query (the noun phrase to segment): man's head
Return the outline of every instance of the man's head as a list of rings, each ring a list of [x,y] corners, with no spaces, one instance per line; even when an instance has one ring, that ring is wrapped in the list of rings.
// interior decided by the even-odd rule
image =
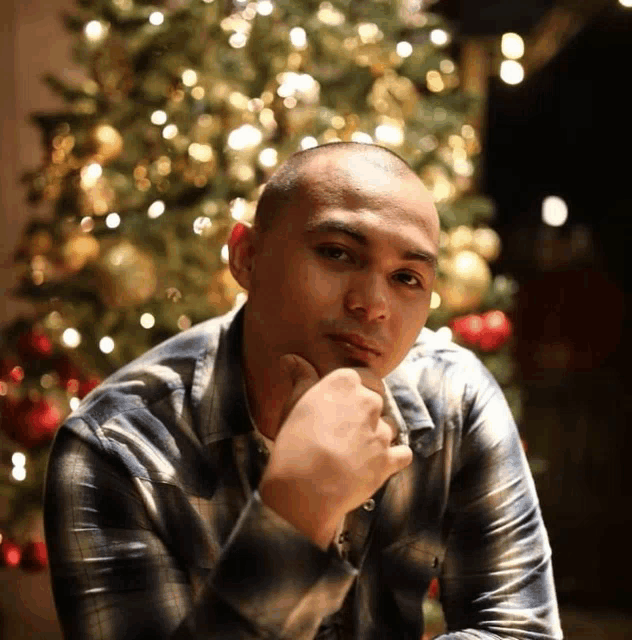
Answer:
[[[321,376],[343,366],[367,366],[383,378],[401,362],[427,319],[438,251],[439,222],[432,198],[414,172],[402,159],[382,147],[353,143],[340,143],[318,147],[292,155],[271,178],[260,199],[253,228],[238,224],[230,239],[230,265],[232,274],[249,293],[244,320],[245,362],[253,370],[266,371],[285,353],[298,353],[313,364]]]

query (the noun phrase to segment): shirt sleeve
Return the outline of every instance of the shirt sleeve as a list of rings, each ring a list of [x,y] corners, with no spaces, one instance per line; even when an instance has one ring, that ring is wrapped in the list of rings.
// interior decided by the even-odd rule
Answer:
[[[440,640],[481,640],[485,639],[558,640],[562,638],[551,563],[551,551],[531,474],[516,427],[502,392],[488,372],[484,371],[483,383],[472,402],[465,405],[465,425],[460,443],[453,451],[457,466],[451,485],[445,522],[448,527],[447,547],[440,582],[441,596],[448,631]]]
[[[55,442],[47,471],[44,517],[54,597],[60,624],[67,640],[188,639],[313,638],[322,619],[339,608],[358,571],[338,557],[333,547],[326,553],[261,502],[256,491],[246,506],[199,594],[195,596],[188,571],[149,516],[146,505],[125,470],[71,432],[62,428]]]

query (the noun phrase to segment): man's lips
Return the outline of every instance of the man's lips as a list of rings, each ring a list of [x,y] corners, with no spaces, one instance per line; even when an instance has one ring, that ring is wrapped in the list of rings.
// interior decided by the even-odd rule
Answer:
[[[382,352],[377,344],[367,340],[356,334],[343,333],[339,334],[329,334],[328,337],[341,344],[366,355],[381,356]]]

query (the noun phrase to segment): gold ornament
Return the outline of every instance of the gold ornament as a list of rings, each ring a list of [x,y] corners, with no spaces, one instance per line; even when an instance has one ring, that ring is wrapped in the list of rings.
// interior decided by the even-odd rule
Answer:
[[[156,290],[157,284],[156,266],[151,256],[138,248],[128,241],[122,241],[105,252],[99,265],[98,272],[100,293],[104,302],[108,305],[117,307],[130,306],[141,304],[149,300]]]
[[[398,75],[393,69],[387,69],[382,76],[376,79],[367,99],[369,105],[381,114],[387,114],[393,118],[405,120],[411,116],[418,101],[418,94],[413,83],[408,78]]]
[[[492,262],[497,259],[501,251],[501,241],[499,235],[491,228],[484,227],[476,230],[473,237],[473,249],[482,257],[489,262]]]
[[[448,246],[450,251],[457,253],[465,249],[471,249],[473,242],[474,232],[472,228],[466,225],[460,225],[449,232],[449,237]]]
[[[96,151],[97,161],[103,164],[113,160],[119,156],[123,150],[123,139],[120,133],[113,127],[107,124],[99,124],[91,132],[91,139]]]
[[[71,272],[78,272],[85,266],[87,262],[94,260],[98,257],[100,245],[98,240],[92,235],[88,233],[79,233],[71,236],[64,244],[61,251],[64,266]]]
[[[463,250],[441,263],[443,274],[439,281],[437,288],[442,300],[442,305],[447,309],[454,312],[464,312],[478,307],[482,301],[491,284],[491,273],[487,262],[476,253],[469,250]]]

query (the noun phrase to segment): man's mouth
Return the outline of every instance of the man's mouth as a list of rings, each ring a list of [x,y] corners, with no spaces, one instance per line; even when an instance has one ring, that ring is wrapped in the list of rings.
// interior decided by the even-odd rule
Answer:
[[[356,334],[329,334],[328,337],[338,345],[349,355],[359,360],[365,364],[368,364],[381,356],[382,353],[376,344],[368,341]]]

